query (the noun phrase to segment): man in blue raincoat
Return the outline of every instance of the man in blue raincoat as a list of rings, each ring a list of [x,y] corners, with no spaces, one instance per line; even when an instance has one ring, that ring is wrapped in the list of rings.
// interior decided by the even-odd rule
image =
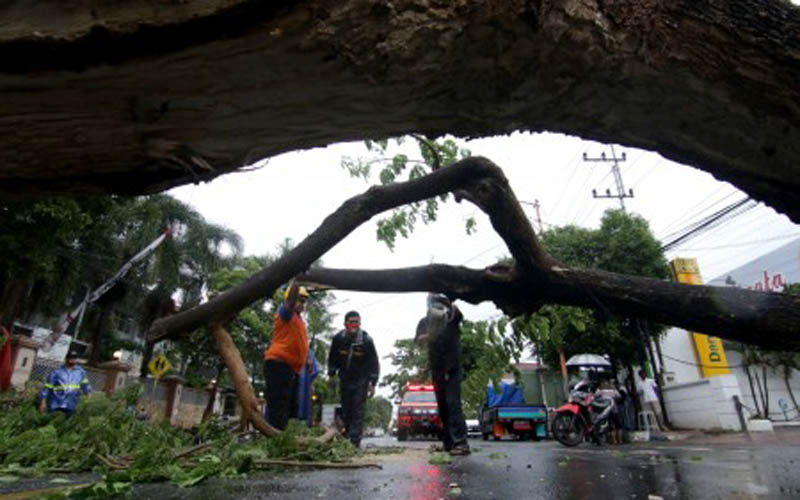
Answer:
[[[47,378],[44,388],[39,392],[39,412],[44,413],[61,412],[69,416],[73,414],[80,400],[82,395],[88,395],[92,390],[85,371],[82,367],[77,365],[77,352],[70,350],[66,356],[65,363],[62,367],[50,373]]]
[[[307,363],[311,361],[311,370],[307,369],[302,371],[299,377],[298,384],[298,398],[297,396],[298,405],[297,418],[302,421],[305,421],[308,426],[312,426],[313,420],[313,406],[312,402],[313,388],[313,382],[319,372],[319,366],[314,355],[313,351],[309,350]]]

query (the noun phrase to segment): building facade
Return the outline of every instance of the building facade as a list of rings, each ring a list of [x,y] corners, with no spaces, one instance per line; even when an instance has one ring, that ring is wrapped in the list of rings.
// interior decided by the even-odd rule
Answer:
[[[761,357],[765,362],[748,361],[734,344],[712,337],[708,337],[672,327],[661,341],[665,389],[664,398],[670,418],[677,427],[736,429],[740,427],[731,402],[733,395],[739,396],[746,408],[745,417],[760,414],[776,422],[800,419],[795,399],[800,393],[800,372],[775,362],[776,357]],[[741,266],[725,273],[707,282],[713,286],[731,286],[766,292],[781,293],[787,284],[800,283],[800,237]],[[673,263],[673,271],[691,274],[691,262],[677,258]],[[684,279],[678,276],[679,281],[693,283],[692,278]]]

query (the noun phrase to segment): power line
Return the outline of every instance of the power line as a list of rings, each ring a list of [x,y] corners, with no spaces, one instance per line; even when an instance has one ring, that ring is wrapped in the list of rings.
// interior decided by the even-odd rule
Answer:
[[[702,199],[677,218],[663,229],[664,232],[669,231],[673,228],[685,223],[693,217],[701,214],[709,210],[713,207],[721,203],[728,198],[740,191],[736,190],[729,193],[720,199],[701,209],[699,207],[714,197],[718,193],[727,186],[722,185],[710,195]],[[665,239],[675,232],[680,231],[681,230],[677,230],[672,233],[668,233],[658,239]]]
[[[743,212],[753,208],[757,205],[757,202],[747,197],[732,204],[705,218],[690,225],[679,235],[672,240],[662,246],[662,251],[667,251],[683,242],[695,237],[700,233],[710,230],[713,227],[728,219],[739,215]]]
[[[756,244],[760,244],[779,240],[800,237],[800,232],[796,233],[768,238],[737,243],[722,245],[707,247],[681,248],[682,251],[702,251],[722,249],[729,248],[742,247]]]
[[[701,234],[696,239],[700,242],[716,239],[720,239],[724,240],[724,244],[728,244],[744,237],[750,236],[754,233],[762,233],[766,234],[765,229],[782,221],[774,219],[768,223],[763,222],[770,216],[767,214],[759,214],[758,209],[764,206],[758,206],[753,210],[747,211],[736,218],[732,218],[724,221],[716,226]],[[737,223],[733,231],[729,231],[729,225],[733,222]],[[754,225],[758,225],[758,229],[749,229]],[[742,221],[738,219],[750,217],[750,219]],[[727,231],[722,234],[718,234],[724,229]]]
[[[661,356],[672,361],[686,365],[707,368],[711,369],[726,368],[741,368],[746,366],[742,364],[736,365],[727,365],[726,367],[720,366],[715,366],[702,364],[679,359],[662,353]]]
[[[565,184],[560,195],[557,199],[556,203],[551,213],[551,218],[555,219],[556,212],[561,202],[565,197],[566,192],[569,187],[572,180],[575,175],[579,169],[580,156],[578,151],[576,151],[571,162],[572,167],[572,171]]]
[[[754,231],[746,230],[747,227],[759,223],[758,232],[763,232],[763,229],[782,221],[778,219],[774,219],[770,222],[765,224],[763,222],[764,218],[770,216],[767,214],[758,216],[743,224],[739,224],[735,218],[731,218],[720,223],[706,232],[698,236],[697,239],[702,240],[706,240],[713,237],[718,237],[713,233],[717,233],[732,222],[736,221],[739,233],[749,235]],[[706,265],[711,266],[719,265],[723,262],[728,262],[733,260],[742,258],[739,254],[735,254],[708,264]],[[746,214],[741,214],[745,217],[757,212],[749,212]],[[764,209],[763,204],[756,207],[756,209]],[[735,238],[736,233],[733,233]],[[729,239],[725,241],[730,241],[730,237]]]

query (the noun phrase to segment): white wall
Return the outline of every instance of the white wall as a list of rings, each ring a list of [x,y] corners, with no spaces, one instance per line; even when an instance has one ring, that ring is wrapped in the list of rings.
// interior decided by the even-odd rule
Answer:
[[[688,383],[672,385],[664,389],[664,399],[670,421],[675,427],[685,429],[713,429],[736,430],[741,429],[732,399],[735,394],[741,396],[738,382],[735,375],[722,375],[707,379],[703,379]]]
[[[690,334],[686,330],[673,327],[669,329],[661,341],[661,349],[664,356],[664,370],[673,374],[675,379],[673,382],[665,381],[666,385],[677,384],[682,384],[697,381],[702,379],[698,367],[689,363],[696,363],[696,357]]]
[[[684,329],[671,328],[662,340],[661,346],[664,357],[664,369],[675,377],[673,382],[665,381],[667,387],[686,384],[703,380],[698,369],[691,337]],[[792,410],[794,405],[784,382],[782,369],[775,370],[767,368],[767,384],[769,396],[769,416],[772,421],[798,420],[800,413]],[[741,362],[741,354],[726,347],[726,354],[731,371],[731,376],[735,377],[739,388],[742,403],[751,409],[757,409],[747,376]],[[800,399],[800,371],[793,370],[790,380],[790,385],[795,397]],[[763,373],[761,367],[751,367],[751,374],[757,375],[760,380]],[[782,399],[789,409],[785,414],[780,405]],[[758,389],[754,381],[754,387],[758,395]],[[759,399],[759,409],[761,404]]]
[[[785,384],[782,369],[775,370],[767,368],[767,385],[769,397],[769,416],[772,421],[796,420],[799,412],[791,410],[793,403]],[[726,349],[727,357],[734,373],[737,378],[742,395],[742,403],[751,408],[756,408],[748,379],[745,371],[741,364],[741,355],[737,352]],[[793,370],[789,382],[795,397],[800,399],[800,372]],[[761,367],[750,367],[751,374],[761,379],[763,373]],[[779,404],[782,399],[790,409],[785,415]],[[758,396],[759,390],[754,381],[754,388]],[[759,398],[759,407],[762,405]]]

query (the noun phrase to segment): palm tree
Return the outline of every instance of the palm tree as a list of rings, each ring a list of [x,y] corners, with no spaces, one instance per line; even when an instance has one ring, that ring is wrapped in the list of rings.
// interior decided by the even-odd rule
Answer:
[[[130,278],[119,283],[107,293],[109,298],[101,303],[92,338],[92,350],[90,362],[96,365],[103,353],[103,343],[110,328],[113,310],[125,302],[131,290],[138,290],[138,294],[131,294],[134,298],[147,294],[147,290],[158,289],[163,301],[177,293],[182,296],[184,306],[191,307],[199,302],[204,286],[212,272],[229,258],[239,255],[242,245],[240,237],[230,229],[209,223],[190,206],[168,195],[160,194],[135,198],[126,203],[119,204],[113,216],[115,223],[114,231],[115,241],[110,253],[117,255],[119,267],[168,227],[172,234],[157,250],[153,255],[130,273]],[[127,309],[131,309],[134,305],[128,304]],[[162,303],[156,310],[164,308]]]

